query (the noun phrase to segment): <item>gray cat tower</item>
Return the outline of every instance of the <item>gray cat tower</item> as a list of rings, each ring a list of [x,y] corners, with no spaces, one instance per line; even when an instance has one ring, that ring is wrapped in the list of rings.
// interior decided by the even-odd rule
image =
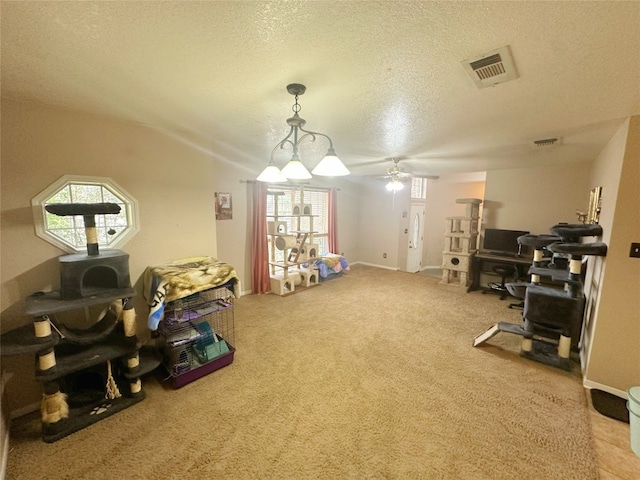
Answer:
[[[585,305],[585,297],[583,291],[583,257],[588,256],[606,256],[607,245],[601,242],[581,242],[586,237],[598,237],[602,235],[602,228],[596,224],[559,224],[551,227],[551,235],[525,235],[518,238],[518,244],[534,247],[534,258],[530,269],[531,281],[507,284],[507,288],[512,295],[523,300],[523,313],[524,325],[505,322],[498,322],[474,339],[473,346],[479,346],[498,333],[503,332],[523,336],[520,355],[542,363],[566,370],[571,370],[570,355],[572,348],[576,350],[580,338]],[[552,259],[557,257],[566,259],[567,268],[562,268]]]
[[[95,220],[96,215],[120,213],[120,206],[111,203],[75,204],[52,204],[45,207],[48,212],[61,216],[83,216],[87,241],[87,253],[78,253],[60,256],[60,289],[52,292],[37,292],[27,297],[25,313],[33,319],[33,323],[7,332],[0,337],[2,355],[36,354],[35,379],[42,383],[43,395],[41,407],[42,432],[44,441],[53,442],[143,400],[145,396],[140,377],[156,368],[161,360],[155,351],[141,347],[136,334],[135,312],[132,300],[137,292],[131,287],[127,252],[111,249],[99,252]],[[67,315],[85,319],[80,326],[67,324]],[[96,320],[88,320],[85,312],[102,308]]]

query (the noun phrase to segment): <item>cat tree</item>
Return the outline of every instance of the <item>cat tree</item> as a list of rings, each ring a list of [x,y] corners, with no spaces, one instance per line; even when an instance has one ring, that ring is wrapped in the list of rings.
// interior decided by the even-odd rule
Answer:
[[[456,203],[465,204],[465,216],[459,216],[447,217],[447,223],[443,255],[441,284],[451,285],[465,288],[469,288],[472,258],[477,251],[477,243],[479,223],[479,207],[483,200],[471,198],[456,199]]]
[[[136,332],[135,312],[132,299],[136,294],[130,283],[128,254],[120,250],[110,249],[100,253],[96,231],[95,215],[117,214],[121,208],[116,204],[109,203],[87,204],[48,204],[45,210],[59,216],[84,216],[87,252],[59,256],[60,276],[60,290],[50,292],[37,292],[27,297],[25,313],[33,319],[33,323],[4,333],[0,338],[2,355],[36,354],[35,377],[42,385],[43,395],[41,407],[41,415],[43,439],[47,442],[53,442],[145,399],[140,376],[156,368],[160,362],[154,352],[142,351]],[[66,314],[84,319],[81,326],[66,325]],[[102,308],[107,305],[95,321],[89,318],[91,308]]]

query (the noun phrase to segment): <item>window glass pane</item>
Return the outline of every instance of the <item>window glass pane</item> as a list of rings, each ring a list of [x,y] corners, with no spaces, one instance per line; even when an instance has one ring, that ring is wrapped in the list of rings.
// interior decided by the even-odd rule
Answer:
[[[76,239],[75,230],[71,229],[61,229],[56,231],[56,236],[57,236],[65,240],[70,244],[75,246],[76,244]]]
[[[108,242],[106,230],[103,226],[102,228],[97,228],[96,231],[99,246],[100,245],[108,245],[109,241]]]
[[[72,229],[74,225],[73,218],[71,217],[64,217],[60,216],[47,212],[45,216],[46,229]]]
[[[51,197],[45,202],[46,204],[53,203],[71,203],[71,190],[69,186],[66,186]]]
[[[75,203],[103,203],[102,194],[102,186],[98,185],[91,185],[75,184],[71,185],[72,193],[72,201]]]
[[[111,192],[108,188],[104,188],[102,193],[103,201],[103,202],[108,203],[114,203],[121,204],[122,207],[122,200]]]
[[[411,199],[426,199],[427,182],[427,178],[411,178]]]
[[[115,185],[105,181],[109,179],[97,179],[94,183],[90,177],[63,177],[42,192],[32,200],[32,204],[39,207],[36,222],[36,232],[38,236],[67,251],[84,251],[86,247],[86,238],[83,215],[58,216],[45,211],[45,205],[53,203],[116,203],[120,208],[120,212],[116,214],[95,214],[96,232],[99,245],[117,247],[131,236],[137,232],[135,205],[135,201]]]

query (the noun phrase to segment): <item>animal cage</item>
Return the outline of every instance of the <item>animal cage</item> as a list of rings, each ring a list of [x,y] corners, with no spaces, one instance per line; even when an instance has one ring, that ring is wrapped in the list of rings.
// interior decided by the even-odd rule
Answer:
[[[175,386],[181,386],[199,377],[231,363],[233,359],[235,337],[234,339],[233,292],[225,286],[221,286],[193,294],[189,296],[169,302],[166,307],[164,318],[159,327],[163,356],[163,364],[171,376]]]

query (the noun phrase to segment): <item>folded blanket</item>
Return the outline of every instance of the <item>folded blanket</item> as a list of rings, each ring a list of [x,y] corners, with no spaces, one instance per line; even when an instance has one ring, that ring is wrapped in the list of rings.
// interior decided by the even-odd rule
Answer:
[[[180,298],[231,282],[233,286],[235,298],[240,298],[240,281],[233,267],[212,257],[194,257],[173,262],[149,267],[145,270],[144,279],[144,296],[150,307],[148,326],[151,330],[157,330],[159,322],[163,319],[165,304]]]
[[[329,254],[320,258],[324,261],[328,268],[333,269],[336,265],[340,263],[341,256],[336,254]]]

